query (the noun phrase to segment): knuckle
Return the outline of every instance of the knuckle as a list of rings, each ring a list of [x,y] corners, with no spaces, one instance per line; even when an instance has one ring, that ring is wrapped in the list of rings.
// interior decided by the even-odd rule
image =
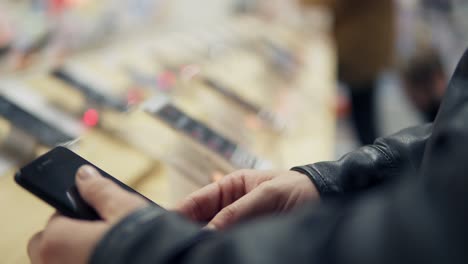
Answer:
[[[87,184],[82,190],[84,196],[91,197],[92,197],[98,193],[101,190],[102,186],[101,181],[92,181],[92,182]]]
[[[102,200],[99,202],[103,205],[99,208],[101,212],[101,213],[106,216],[115,216],[116,212],[120,212],[118,211],[124,208],[122,207],[125,205],[121,205],[112,199],[108,199],[106,200]]]
[[[144,200],[136,195],[128,193],[128,195],[126,192],[126,195],[122,196],[118,199],[108,199],[110,209],[114,211],[123,209],[125,212],[123,213],[130,213],[140,208],[142,208],[148,205],[148,202]]]
[[[197,202],[197,200],[192,197],[190,197],[186,199],[186,204],[190,205],[188,206],[189,210],[188,214],[191,215],[189,216],[195,219],[200,219],[201,216],[200,213],[202,209],[201,205]]]
[[[226,207],[221,211],[220,217],[226,222],[233,221],[237,214],[236,206],[233,203],[233,205]]]
[[[228,182],[233,180],[245,177],[252,174],[252,170],[246,169],[243,169],[236,171],[230,174],[223,178],[224,183],[225,182]]]
[[[235,205],[230,205],[232,206],[226,207],[220,211],[220,213],[213,219],[212,224],[218,229],[223,229],[231,225],[231,224],[236,222],[237,211]]]
[[[148,205],[148,202],[136,195],[132,194],[120,189],[112,185],[108,185],[110,186],[106,186],[104,190],[103,189],[99,198],[100,209],[103,214],[111,217],[115,217],[119,218],[129,214],[140,208],[142,208]]]
[[[238,175],[241,176],[247,176],[251,174],[252,174],[253,170],[247,169],[243,169],[239,171]]]
[[[44,263],[49,263],[55,256],[61,252],[61,250],[62,242],[58,236],[51,235],[50,233],[45,233],[43,238],[39,244],[38,247],[38,253],[40,258],[46,262]]]
[[[241,177],[246,175],[249,174],[250,170],[246,169],[243,169],[236,171],[229,175],[227,176],[230,177]]]
[[[88,188],[89,194],[95,197],[97,198],[95,199],[101,200],[105,199],[107,197],[112,195],[113,186],[112,186],[110,181],[106,179],[99,179],[101,180],[95,182]]]
[[[263,191],[265,195],[273,196],[277,196],[281,194],[281,187],[276,185],[269,182],[267,182],[262,185],[262,191]]]

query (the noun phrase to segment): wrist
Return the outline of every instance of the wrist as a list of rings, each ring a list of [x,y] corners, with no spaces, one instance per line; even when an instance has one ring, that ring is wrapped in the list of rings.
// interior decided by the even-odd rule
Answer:
[[[312,184],[313,187],[319,196],[321,196],[325,191],[325,194],[327,189],[328,191],[328,187],[326,183],[323,179],[321,175],[308,166],[298,166],[290,169],[290,170],[300,174],[308,178],[308,179]]]

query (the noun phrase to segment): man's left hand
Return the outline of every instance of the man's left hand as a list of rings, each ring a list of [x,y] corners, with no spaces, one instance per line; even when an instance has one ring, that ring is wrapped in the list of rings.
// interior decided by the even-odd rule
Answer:
[[[56,214],[51,217],[44,230],[38,233],[31,238],[28,247],[28,253],[32,264],[83,264],[88,263],[94,249],[103,236],[111,227],[122,219],[138,209],[148,206],[148,202],[136,195],[128,192],[124,190],[110,180],[101,176],[97,170],[90,166],[83,166],[77,171],[76,180],[77,187],[83,199],[98,212],[102,220],[98,221],[84,221],[72,219]]]

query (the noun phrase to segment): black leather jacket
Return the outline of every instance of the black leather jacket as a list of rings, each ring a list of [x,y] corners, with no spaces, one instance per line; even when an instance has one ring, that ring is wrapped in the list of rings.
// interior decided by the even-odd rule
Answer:
[[[426,144],[432,132],[432,123],[427,125],[406,129],[392,136],[377,139],[373,145],[365,146],[344,156],[340,160],[333,162],[321,162],[305,166],[297,167],[291,169],[305,174],[309,176],[315,184],[322,197],[346,194],[357,193],[370,188],[384,182],[398,178],[406,174],[415,173],[419,170]]]
[[[91,263],[225,263],[361,263],[468,263],[468,55],[465,54],[453,76],[439,113],[434,124],[405,130],[395,135],[377,140],[374,145],[364,147],[335,162],[324,162],[293,168],[311,177],[323,198],[321,202],[308,204],[288,214],[270,216],[244,223],[224,232],[210,232],[176,214],[153,208],[146,208],[129,216],[112,229],[99,244],[92,257]]]

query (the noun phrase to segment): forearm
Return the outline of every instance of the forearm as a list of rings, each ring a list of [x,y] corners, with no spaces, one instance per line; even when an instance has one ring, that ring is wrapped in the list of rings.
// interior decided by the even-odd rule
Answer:
[[[322,196],[358,192],[372,187],[404,174],[416,171],[420,166],[426,143],[432,132],[432,124],[406,129],[398,133],[391,136],[377,139],[373,145],[365,146],[342,157],[340,160],[331,162],[321,162],[304,166],[294,167],[293,170],[300,172],[309,176],[316,186]]]

